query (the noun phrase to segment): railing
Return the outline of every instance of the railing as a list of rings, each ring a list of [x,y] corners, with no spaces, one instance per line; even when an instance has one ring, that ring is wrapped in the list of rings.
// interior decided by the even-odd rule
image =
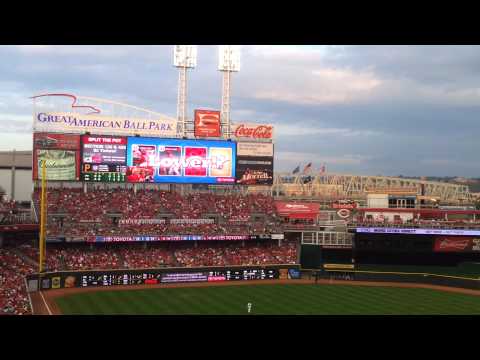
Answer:
[[[351,222],[347,224],[347,228],[366,227],[377,227],[400,228],[420,228],[443,229],[480,229],[480,222],[471,223],[467,222],[448,222],[450,221],[434,222],[422,221],[420,222],[397,222],[399,223],[391,222]]]

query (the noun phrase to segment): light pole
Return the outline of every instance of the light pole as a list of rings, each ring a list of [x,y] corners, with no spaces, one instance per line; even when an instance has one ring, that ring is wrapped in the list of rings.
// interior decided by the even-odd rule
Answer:
[[[222,93],[221,118],[222,126],[227,130],[222,132],[225,138],[231,139],[230,105],[231,81],[231,73],[240,71],[240,46],[236,45],[223,45],[219,47],[219,69],[223,74]]]
[[[181,126],[181,132],[185,138],[186,134],[186,100],[187,78],[187,68],[195,68],[197,60],[197,45],[174,45],[174,58],[173,62],[175,67],[179,69],[178,87],[177,108],[177,118]]]

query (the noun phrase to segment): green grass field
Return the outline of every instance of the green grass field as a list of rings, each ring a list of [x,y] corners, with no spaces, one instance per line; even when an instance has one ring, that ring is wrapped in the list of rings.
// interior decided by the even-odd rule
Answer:
[[[90,292],[65,296],[56,300],[63,313],[89,315],[105,314],[158,315],[248,315],[247,303],[252,303],[251,315],[396,315],[422,315],[441,314],[456,315],[480,314],[480,297],[418,288],[413,289],[409,288],[377,287],[338,285],[305,285],[301,284],[283,285],[272,285],[254,285],[184,288],[162,288],[142,290]]]

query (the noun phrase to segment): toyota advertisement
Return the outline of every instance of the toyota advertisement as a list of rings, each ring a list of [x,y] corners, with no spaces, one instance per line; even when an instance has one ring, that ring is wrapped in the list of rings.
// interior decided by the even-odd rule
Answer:
[[[194,115],[194,133],[195,137],[220,137],[221,133],[220,128],[220,111],[202,110],[195,110]]]
[[[127,147],[127,166],[126,181],[134,183],[191,183],[214,184],[234,184],[236,172],[236,143],[228,141],[200,140],[189,140],[133,137],[129,137]]]

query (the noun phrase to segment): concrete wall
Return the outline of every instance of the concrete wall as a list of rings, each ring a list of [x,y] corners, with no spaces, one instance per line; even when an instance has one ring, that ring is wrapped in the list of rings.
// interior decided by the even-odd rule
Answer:
[[[413,213],[399,212],[365,212],[365,218],[369,215],[371,215],[375,221],[380,221],[382,216],[388,221],[393,222],[396,215],[401,216],[399,217],[403,220],[401,221],[413,220]]]
[[[17,201],[30,201],[33,183],[32,178],[32,170],[25,170],[15,169],[15,192],[13,195],[13,199]],[[11,199],[12,189],[11,190],[12,173],[12,169],[0,169],[0,185],[5,191],[8,199]]]
[[[367,197],[367,207],[370,208],[388,208],[389,206],[388,200],[389,200],[388,194],[368,194]]]

